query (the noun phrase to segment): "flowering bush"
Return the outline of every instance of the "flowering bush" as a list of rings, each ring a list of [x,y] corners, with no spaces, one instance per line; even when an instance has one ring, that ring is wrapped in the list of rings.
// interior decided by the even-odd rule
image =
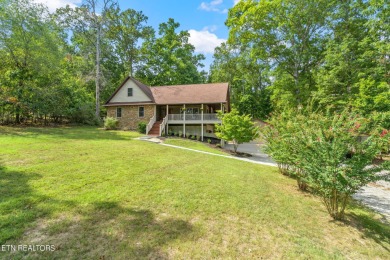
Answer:
[[[343,219],[348,200],[352,194],[368,183],[379,178],[377,173],[385,168],[390,169],[389,164],[372,165],[373,160],[381,151],[383,143],[389,142],[390,136],[386,131],[379,132],[374,126],[369,137],[362,141],[359,136],[368,130],[361,127],[362,118],[351,111],[346,110],[338,114],[318,113],[307,111],[291,111],[274,116],[270,122],[272,126],[263,129],[262,133],[267,145],[266,151],[280,164],[287,164],[288,173],[297,178],[299,187],[303,184],[321,197],[330,215],[335,219]],[[381,175],[381,179],[387,176]]]

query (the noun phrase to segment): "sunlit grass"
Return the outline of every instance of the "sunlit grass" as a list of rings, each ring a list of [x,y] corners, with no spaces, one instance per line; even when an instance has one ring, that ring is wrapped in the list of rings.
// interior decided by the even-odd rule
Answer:
[[[216,154],[224,155],[228,155],[230,154],[220,149],[212,147],[206,143],[203,143],[199,141],[189,140],[181,138],[168,138],[163,142],[166,144],[174,145],[182,147],[189,148],[196,150],[203,151]]]
[[[106,131],[94,128],[14,128],[0,127],[0,244],[52,244],[56,246],[56,252],[30,252],[0,253],[0,258],[43,258],[104,259],[165,258],[177,259],[206,258],[291,258],[311,259],[315,258],[384,259],[388,258],[390,247],[390,227],[379,221],[380,216],[356,205],[347,212],[348,219],[346,223],[332,221],[319,199],[310,194],[298,192],[295,181],[277,173],[276,168],[265,166],[158,145],[132,139],[140,135],[134,132]]]

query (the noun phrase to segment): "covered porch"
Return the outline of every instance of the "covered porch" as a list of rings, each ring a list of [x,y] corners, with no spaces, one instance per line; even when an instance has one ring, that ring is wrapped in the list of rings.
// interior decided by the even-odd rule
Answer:
[[[217,111],[221,111],[223,112],[228,111],[228,107],[227,103],[213,103],[211,104],[192,104],[156,105],[155,110],[155,116],[153,124],[157,127],[159,124],[159,135],[168,134],[169,129],[179,131],[185,136],[192,133],[191,127],[197,125],[199,129],[199,136],[202,141],[211,124],[212,126],[222,122],[217,116]],[[150,121],[148,129],[153,127]]]

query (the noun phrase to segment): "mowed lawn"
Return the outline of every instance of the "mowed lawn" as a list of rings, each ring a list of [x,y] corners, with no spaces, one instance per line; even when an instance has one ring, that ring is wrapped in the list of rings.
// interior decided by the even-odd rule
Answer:
[[[346,223],[332,221],[318,197],[297,190],[295,181],[279,174],[276,168],[178,149],[131,139],[139,135],[133,132],[107,131],[89,127],[76,128],[18,128],[0,127],[0,245],[11,244],[56,245],[56,252],[0,252],[0,258],[52,259],[56,258],[77,259],[123,259],[146,258],[192,259],[197,258],[249,258],[330,259],[388,259],[390,255],[390,227],[380,222],[380,216],[353,204],[348,211]]]
[[[166,144],[178,146],[206,152],[222,155],[229,155],[231,154],[221,149],[211,147],[211,146],[205,143],[199,142],[201,141],[190,140],[182,138],[181,138],[170,137],[165,139],[164,143]]]

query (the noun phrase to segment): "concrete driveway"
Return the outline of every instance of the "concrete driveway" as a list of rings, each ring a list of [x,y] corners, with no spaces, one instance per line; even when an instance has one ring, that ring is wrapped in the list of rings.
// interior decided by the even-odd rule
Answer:
[[[271,163],[276,165],[276,163],[266,154],[261,150],[261,146],[258,142],[254,141],[252,141],[252,142],[240,144],[238,147],[237,151],[240,152],[250,154],[252,155],[252,157],[248,157],[247,159],[260,162]],[[226,143],[224,149],[232,151],[234,151],[234,148],[232,143]]]

